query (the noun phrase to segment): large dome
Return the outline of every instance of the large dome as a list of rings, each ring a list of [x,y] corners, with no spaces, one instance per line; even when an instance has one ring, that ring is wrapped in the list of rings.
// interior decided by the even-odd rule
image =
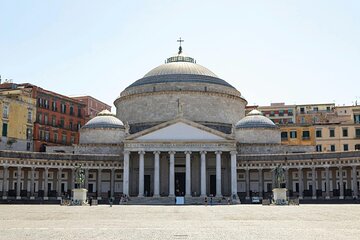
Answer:
[[[114,102],[117,110],[117,117],[123,121],[129,124],[131,133],[137,132],[164,122],[169,121],[181,115],[184,118],[227,133],[231,133],[232,126],[240,119],[244,117],[246,101],[241,95],[239,91],[205,67],[200,65],[191,57],[184,55],[180,46],[178,54],[168,58],[165,63],[151,70],[140,79],[136,81],[126,88]]]
[[[127,88],[149,84],[162,83],[178,82],[185,83],[183,82],[201,83],[205,83],[216,84],[226,86],[233,88],[230,84],[220,78],[207,68],[197,64],[193,58],[186,56],[182,53],[181,53],[167,59],[165,64],[163,64],[153,69],[143,76],[143,77],[132,84]]]

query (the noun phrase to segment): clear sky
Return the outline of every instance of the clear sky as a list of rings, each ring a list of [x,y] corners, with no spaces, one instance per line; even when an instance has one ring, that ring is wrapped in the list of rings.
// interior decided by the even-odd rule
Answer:
[[[0,72],[2,78],[12,79],[16,83],[28,82],[65,95],[87,94],[95,97],[111,105],[123,89],[155,67],[163,63],[166,58],[174,54],[178,47],[176,40],[180,37],[184,38],[183,48],[185,53],[195,58],[198,63],[208,68],[238,89],[250,104],[268,105],[272,102],[284,102],[288,104],[321,103],[351,104],[360,98],[360,1],[342,0],[288,0],[238,1],[154,0],[144,1],[100,0],[0,0]]]

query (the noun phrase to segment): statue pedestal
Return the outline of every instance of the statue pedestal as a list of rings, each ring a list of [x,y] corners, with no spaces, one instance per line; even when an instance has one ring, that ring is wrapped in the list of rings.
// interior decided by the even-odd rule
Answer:
[[[288,204],[287,197],[287,189],[285,188],[275,188],[271,191],[273,191],[273,199],[275,204],[278,205],[284,205]]]
[[[77,202],[80,204],[78,205],[83,205],[87,204],[86,202],[87,198],[87,194],[88,190],[83,188],[79,188],[81,189],[72,189],[73,194],[73,198],[72,198],[75,203]]]

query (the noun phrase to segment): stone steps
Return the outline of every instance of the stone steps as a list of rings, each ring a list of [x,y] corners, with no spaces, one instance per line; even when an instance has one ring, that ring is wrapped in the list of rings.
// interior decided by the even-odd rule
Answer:
[[[135,205],[175,205],[175,197],[131,197],[129,201],[122,204]],[[184,201],[184,205],[205,205],[204,197],[185,197]],[[212,197],[212,202],[210,197],[208,197],[207,200],[207,205],[225,205],[229,204],[227,198],[224,199],[220,198]],[[236,202],[231,202],[232,205]]]

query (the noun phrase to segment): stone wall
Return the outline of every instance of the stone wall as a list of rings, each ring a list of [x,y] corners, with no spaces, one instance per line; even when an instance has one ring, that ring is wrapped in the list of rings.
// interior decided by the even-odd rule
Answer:
[[[30,147],[29,151],[32,151],[33,149],[33,141],[31,140],[26,140],[11,138],[5,137],[1,137],[0,140],[0,150],[4,150],[21,151],[27,151],[27,143],[31,144],[30,145]]]
[[[96,129],[86,128],[82,128],[80,131],[80,144],[94,144],[98,143],[105,144],[118,144],[122,142],[125,136],[125,134],[124,129],[114,128],[102,128]]]
[[[114,154],[118,155],[122,154],[123,150],[123,145],[115,144],[111,145],[93,144],[82,144],[75,146],[75,153],[78,154]]]
[[[296,153],[303,153],[314,152],[315,150],[315,146],[305,146],[301,145],[295,146],[296,145],[288,146],[290,145],[272,144],[238,144],[237,148],[238,152],[240,155],[247,154],[275,154]]]
[[[280,144],[281,142],[281,137],[280,130],[276,129],[272,129],[254,128],[245,129],[241,128],[242,129],[236,129],[235,134],[236,139],[239,143],[264,144]]]
[[[162,122],[171,120],[177,117],[178,113],[178,99],[180,99],[184,118],[198,122],[208,122],[234,124],[244,117],[246,101],[240,97],[236,97],[231,95],[207,92],[183,91],[173,92],[167,91],[169,92],[159,92],[142,94],[123,97],[114,102],[117,108],[117,117],[124,122],[128,122],[130,124],[152,122]]]

